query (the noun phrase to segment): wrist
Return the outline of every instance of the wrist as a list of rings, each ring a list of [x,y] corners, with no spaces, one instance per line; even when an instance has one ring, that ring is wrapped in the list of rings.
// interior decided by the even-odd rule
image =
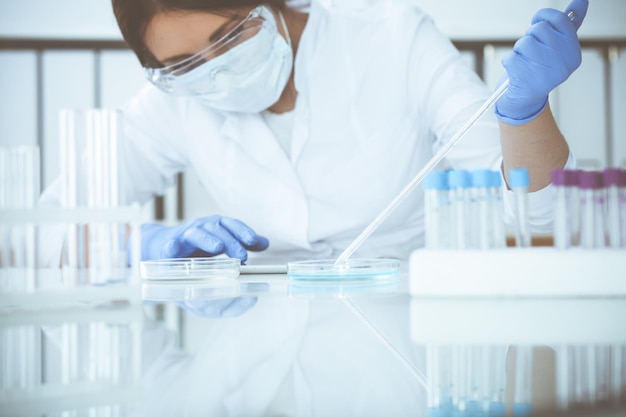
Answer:
[[[533,120],[541,114],[545,109],[548,103],[548,96],[532,104],[527,104],[522,106],[518,105],[510,105],[505,101],[502,100],[496,103],[495,108],[495,114],[498,119],[505,123],[512,125],[523,125]]]

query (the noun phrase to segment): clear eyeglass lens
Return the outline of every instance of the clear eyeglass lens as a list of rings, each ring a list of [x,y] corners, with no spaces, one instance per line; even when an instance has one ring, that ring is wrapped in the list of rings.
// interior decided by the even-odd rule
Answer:
[[[259,31],[265,19],[262,14],[260,8],[256,8],[249,13],[247,17],[218,40],[196,54],[172,65],[160,68],[146,69],[157,77],[150,77],[153,79],[169,75],[178,76],[188,72],[211,59],[221,55],[250,38]]]

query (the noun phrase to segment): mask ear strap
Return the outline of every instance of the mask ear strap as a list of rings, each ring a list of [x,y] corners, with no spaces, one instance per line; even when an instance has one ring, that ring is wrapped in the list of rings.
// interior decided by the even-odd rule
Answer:
[[[290,36],[289,31],[282,13],[279,9],[278,12],[278,13],[286,35],[288,44],[290,47],[292,46]]]

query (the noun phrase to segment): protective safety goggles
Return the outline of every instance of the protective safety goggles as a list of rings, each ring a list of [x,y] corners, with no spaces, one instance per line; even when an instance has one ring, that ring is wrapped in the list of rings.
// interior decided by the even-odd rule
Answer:
[[[200,88],[206,91],[211,89],[209,80],[204,77],[200,78],[193,75],[193,70],[208,62],[219,64],[212,70],[216,72],[243,73],[257,65],[266,56],[269,51],[257,50],[252,54],[247,54],[246,59],[239,59],[235,62],[231,59],[224,59],[221,63],[219,58],[227,52],[235,49],[243,44],[248,40],[260,33],[275,33],[277,29],[275,19],[269,6],[261,5],[251,11],[248,16],[222,37],[199,52],[174,64],[159,68],[143,68],[149,81],[164,91],[177,95],[185,95],[198,93]],[[269,49],[272,44],[267,44]]]

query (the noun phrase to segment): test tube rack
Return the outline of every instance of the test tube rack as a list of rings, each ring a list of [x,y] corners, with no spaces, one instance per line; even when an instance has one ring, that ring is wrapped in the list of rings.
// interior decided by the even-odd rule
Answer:
[[[626,297],[626,249],[596,249],[590,250],[578,248],[560,250],[553,247],[532,247],[528,248],[508,248],[488,250],[436,250],[420,249],[412,253],[409,260],[409,285],[411,296],[462,297]]]
[[[143,309],[139,284],[140,222],[141,209],[139,205],[111,208],[44,208],[0,209],[0,230],[4,236],[23,235],[28,238],[4,241],[2,250],[12,253],[27,253],[29,262],[14,262],[0,266],[0,372],[3,376],[0,382],[0,409],[3,416],[39,415],[76,410],[101,411],[111,414],[131,406],[141,398],[141,331],[143,324]],[[82,269],[60,262],[53,266],[43,267],[37,263],[39,228],[50,226],[55,230],[66,230],[71,225],[110,225],[128,230],[132,235],[133,259],[131,268],[125,264],[119,267],[95,269],[87,267]]]

